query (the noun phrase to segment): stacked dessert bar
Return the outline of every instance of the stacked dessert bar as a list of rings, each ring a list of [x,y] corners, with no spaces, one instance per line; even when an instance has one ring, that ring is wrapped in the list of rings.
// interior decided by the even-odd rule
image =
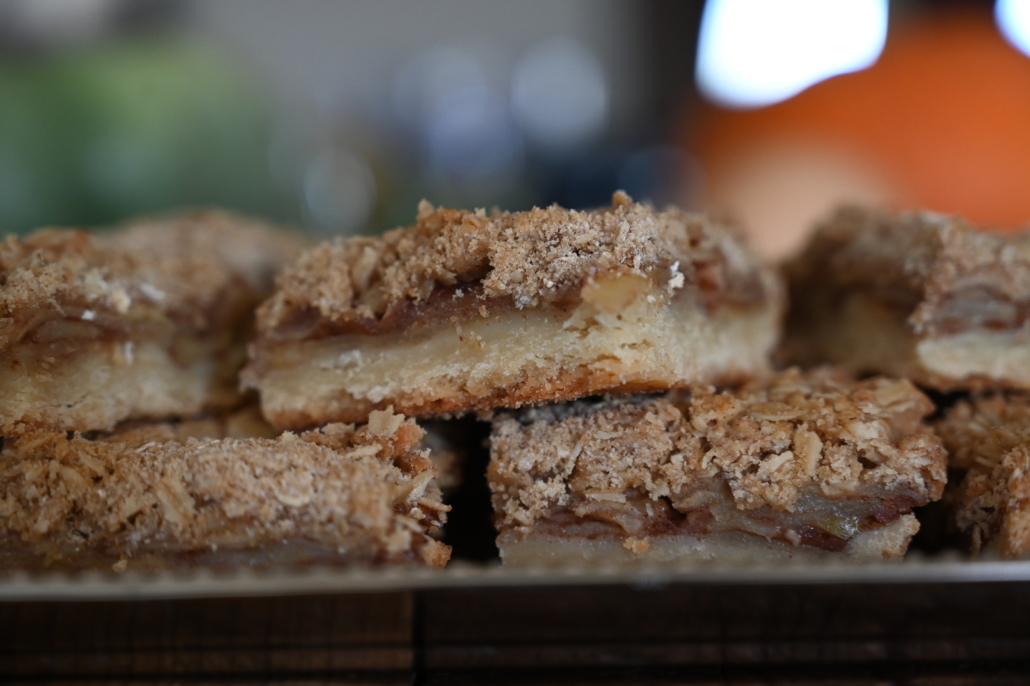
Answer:
[[[449,210],[422,203],[414,224],[375,238],[337,239],[305,250],[290,235],[231,216],[212,212],[143,222],[103,235],[50,229],[0,246],[0,565],[59,568],[382,563],[447,564],[451,549],[436,539],[450,509],[440,492],[459,483],[446,418],[471,414],[491,423],[488,480],[502,560],[509,565],[650,560],[886,559],[902,557],[919,525],[912,511],[942,497],[949,450],[966,479],[950,495],[975,542],[1018,555],[1027,538],[1023,513],[1030,403],[1020,396],[977,396],[958,403],[932,427],[926,420],[936,407],[912,382],[937,390],[1030,388],[1020,347],[1030,300],[1030,260],[1022,243],[974,232],[951,218],[844,211],[817,233],[809,248],[787,268],[793,301],[785,343],[780,338],[786,299],[781,275],[752,254],[734,228],[703,215],[644,207],[620,192],[609,207],[583,213],[554,207],[517,213]],[[769,355],[779,344],[786,359],[805,367],[773,371]]]
[[[787,267],[792,305],[783,354],[793,363],[833,362],[860,372],[906,376],[947,401],[934,425],[949,453],[951,476],[946,497],[954,526],[968,538],[973,551],[987,550],[1009,557],[1030,554],[1030,370],[1030,243],[1026,235],[1007,236],[975,230],[958,218],[922,212],[893,214],[846,207],[819,228],[803,253]]]
[[[427,535],[441,523],[446,510],[433,483],[437,471],[419,444],[423,432],[412,422],[387,412],[372,413],[366,426],[331,424],[298,434],[275,434],[238,390],[238,376],[253,329],[253,309],[270,293],[275,271],[298,255],[302,242],[281,231],[222,213],[198,213],[168,219],[143,221],[112,232],[92,235],[76,230],[42,230],[22,239],[8,237],[0,252],[0,566],[27,568],[158,568],[196,564],[246,566],[306,562],[414,560],[443,565],[449,549]]]
[[[493,422],[488,477],[504,564],[578,560],[826,558],[879,559],[902,556],[918,526],[911,510],[942,495],[946,460],[940,442],[922,421],[934,407],[909,381],[878,378],[859,381],[833,370],[771,373],[768,356],[778,340],[784,301],[780,277],[751,254],[734,230],[703,216],[671,209],[658,213],[617,192],[611,206],[591,213],[552,208],[516,213],[465,212],[421,205],[415,225],[377,237],[332,241],[308,251],[279,277],[275,294],[261,306],[244,385],[259,392],[265,417],[279,429],[301,430],[334,422],[360,422],[387,411],[427,418],[474,412]]]

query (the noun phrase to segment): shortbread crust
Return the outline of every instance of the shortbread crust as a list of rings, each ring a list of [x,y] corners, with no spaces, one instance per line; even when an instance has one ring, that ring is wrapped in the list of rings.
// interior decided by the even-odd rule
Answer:
[[[244,359],[255,306],[270,291],[275,270],[300,252],[300,239],[255,222],[219,212],[198,212],[166,219],[144,220],[112,232],[91,235],[77,230],[47,229],[20,239],[10,235],[0,247],[0,435],[27,430],[110,430],[120,421],[130,418],[164,418],[224,409],[240,403],[236,374]]]
[[[562,536],[532,531],[524,536],[510,530],[499,534],[497,544],[502,553],[504,565],[521,567],[572,566],[586,563],[613,564],[634,564],[643,559],[653,563],[697,562],[716,562],[724,564],[750,564],[759,561],[794,561],[813,562],[844,558],[857,561],[868,561],[901,557],[920,526],[914,514],[905,514],[881,527],[859,532],[850,538],[842,550],[833,551],[737,532],[701,535],[691,534],[665,534],[642,539],[622,538],[607,531],[598,532],[592,537],[576,529]]]
[[[732,231],[705,218],[671,209],[657,213],[617,192],[612,207],[596,212],[576,212],[554,207],[519,213],[468,212],[420,206],[416,225],[377,237],[340,240],[311,249],[278,278],[276,294],[258,310],[258,334],[244,378],[245,385],[260,390],[264,413],[277,427],[300,428],[328,421],[359,421],[372,410],[390,405],[407,414],[452,413],[573,398],[600,392],[657,390],[709,383],[738,383],[768,371],[767,356],[778,334],[783,295],[777,277],[749,253]]]
[[[622,560],[631,554],[652,559],[746,559],[844,557],[867,560],[901,557],[918,526],[910,510],[940,497],[945,483],[945,454],[940,442],[921,421],[934,407],[910,382],[879,378],[855,382],[823,370],[806,376],[791,370],[731,393],[706,389],[664,395],[554,405],[496,417],[491,440],[491,462],[488,473],[503,559],[527,563],[581,558]]]
[[[787,265],[791,304],[784,347],[785,361],[798,364],[835,363],[848,365],[860,372],[905,376],[922,385],[942,391],[1011,388],[1030,388],[1030,240],[1026,235],[1006,236],[978,231],[956,217],[920,212],[891,214],[848,206],[819,228],[801,255]]]
[[[948,410],[945,417],[936,424],[936,429],[949,453],[949,464],[956,474],[946,496],[957,529],[968,537],[973,554],[985,552],[1011,557],[1030,556],[1030,398],[1021,392],[959,401]]]
[[[426,535],[444,523],[449,507],[441,503],[434,464],[418,446],[423,433],[412,420],[387,412],[376,412],[366,426],[335,424],[298,435],[289,433],[276,438],[228,438],[241,427],[239,420],[129,426],[108,435],[90,438],[78,433],[36,432],[5,438],[0,466],[0,520],[3,544],[0,559],[4,567],[66,569],[107,568],[176,568],[199,565],[263,567],[287,564],[422,563],[444,566],[450,549]],[[255,424],[243,425],[243,434],[254,430]]]

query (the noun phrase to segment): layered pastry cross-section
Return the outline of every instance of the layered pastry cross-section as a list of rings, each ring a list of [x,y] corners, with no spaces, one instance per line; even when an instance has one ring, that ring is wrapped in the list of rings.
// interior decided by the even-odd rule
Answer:
[[[47,229],[20,239],[11,235],[0,246],[0,436],[30,430],[111,430],[120,421],[132,418],[165,418],[221,410],[239,403],[238,372],[246,358],[246,344],[253,331],[253,310],[270,292],[275,271],[298,254],[303,244],[296,237],[250,221],[218,212],[200,212],[166,219],[146,220],[111,232],[91,234],[75,230]]]
[[[444,523],[449,507],[441,503],[436,468],[420,445],[423,431],[411,420],[386,411],[374,413],[366,426],[333,424],[316,431],[265,438],[249,436],[261,426],[248,417],[146,425],[138,423],[101,436],[34,431],[4,439],[0,465],[0,567],[28,569],[172,569],[200,565],[217,568],[396,563],[445,565],[451,549],[429,535]]]
[[[820,227],[802,254],[787,265],[791,307],[786,329],[785,358],[794,364],[839,363],[860,371],[909,378],[919,384],[942,391],[1002,388],[1030,388],[1030,242],[1026,235],[1008,236],[978,231],[956,217],[920,212],[894,214],[848,207]]]
[[[389,232],[382,237],[338,240],[310,250],[278,278],[276,294],[258,310],[259,333],[243,380],[260,391],[263,411],[277,427],[299,428],[329,421],[361,421],[370,411],[390,405],[410,415],[459,412],[575,398],[599,392],[660,390],[697,384],[739,382],[767,370],[767,356],[778,335],[783,293],[776,276],[751,254],[732,231],[704,217],[671,209],[658,213],[617,192],[611,207],[593,212],[568,211],[557,207],[512,213],[435,209],[424,201],[414,226]]]
[[[987,553],[1010,557],[1030,556],[1030,398],[1021,393],[962,400],[953,405],[936,425],[936,429],[949,453],[950,466],[958,478],[949,484],[946,500],[957,530],[966,536],[974,554]]]
[[[873,561],[902,556],[919,525],[911,510],[942,496],[947,460],[940,442],[921,422],[933,409],[929,400],[908,382],[878,378],[853,383],[826,372],[806,376],[792,370],[732,393],[701,390],[656,396],[560,404],[498,416],[493,423],[488,477],[503,563],[529,565],[591,561],[622,562],[636,559],[746,562],[774,559],[814,559],[834,557]]]

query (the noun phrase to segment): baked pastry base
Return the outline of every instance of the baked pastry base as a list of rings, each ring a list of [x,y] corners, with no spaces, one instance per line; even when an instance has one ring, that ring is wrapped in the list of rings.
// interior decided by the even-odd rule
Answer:
[[[192,342],[195,360],[178,361],[172,353],[172,345],[149,341],[138,342],[124,341],[99,342],[87,341],[78,346],[65,345],[52,364],[47,363],[47,349],[36,346],[16,345],[0,363],[0,432],[10,434],[41,427],[59,430],[112,430],[119,421],[128,418],[160,418],[192,415],[229,409],[240,401],[234,371],[238,367],[243,350],[239,348],[236,362],[223,360],[221,345]]]
[[[507,311],[503,314],[401,335],[355,335],[275,347],[263,359],[264,372],[258,382],[264,414],[279,428],[301,428],[329,421],[361,421],[370,411],[390,405],[401,414],[418,415],[507,407],[614,392],[662,390],[693,385],[739,383],[767,371],[767,356],[779,332],[778,312],[772,309],[723,307],[710,314],[688,297],[646,304],[636,317],[605,316],[589,303],[583,303],[571,313],[545,309]]]
[[[695,562],[716,561],[729,564],[752,564],[771,561],[815,561],[837,559],[866,562],[899,559],[904,556],[911,539],[920,528],[915,516],[907,513],[883,527],[861,532],[853,537],[842,551],[829,551],[806,545],[796,545],[743,532],[695,535],[689,534],[668,534],[639,539],[611,533],[609,526],[607,533],[586,532],[590,527],[573,527],[564,535],[546,534],[534,531],[524,537],[513,531],[501,532],[496,541],[505,566],[538,567],[573,565],[587,563],[612,564]]]
[[[1011,330],[978,329],[949,334],[916,334],[908,323],[906,312],[859,291],[843,297],[837,304],[829,304],[802,327],[792,331],[788,343],[790,361],[807,363],[826,362],[845,365],[860,373],[877,373],[913,379],[916,383],[942,391],[965,390],[977,391],[994,388],[1030,388],[1030,328]]]

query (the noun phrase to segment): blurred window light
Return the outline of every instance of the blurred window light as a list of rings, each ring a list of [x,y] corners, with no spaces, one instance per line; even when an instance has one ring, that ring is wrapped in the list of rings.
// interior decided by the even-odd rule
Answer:
[[[529,48],[516,64],[512,78],[512,99],[515,112],[529,139],[545,151],[563,152],[588,142],[602,132],[607,122],[609,103],[609,88],[604,68],[596,55],[579,41],[565,37],[555,37],[543,41]]]
[[[997,0],[994,10],[996,23],[1004,37],[1013,45],[1022,52],[1030,56],[1030,0]]]
[[[501,80],[491,77],[487,56],[455,46],[444,46],[416,56],[398,74],[393,87],[393,103],[395,116],[416,140],[423,154],[424,171],[432,176],[445,177],[458,183],[495,175],[503,175],[520,164],[522,151],[521,135],[512,118]]]
[[[503,173],[519,163],[521,148],[518,132],[510,118],[506,104],[500,95],[491,90],[470,87],[454,90],[447,99],[438,100],[431,109],[427,121],[424,159],[431,174],[441,174],[460,179],[480,177]]]
[[[363,157],[349,150],[330,150],[323,152],[311,162],[304,174],[303,209],[308,228],[319,235],[354,234],[361,230],[371,217],[377,201],[377,186],[373,170]]]
[[[100,37],[111,22],[117,18],[117,13],[125,3],[120,0],[0,0],[0,36],[14,36],[17,40],[54,44],[85,42]]]
[[[708,0],[702,18],[697,57],[696,78],[698,87],[705,97],[721,105],[740,108],[760,107],[780,102],[829,77],[866,68],[876,61],[885,44],[888,20],[888,0]]]
[[[392,95],[394,114],[406,128],[415,133],[423,133],[435,110],[456,92],[470,90],[482,93],[491,90],[491,83],[485,69],[475,55],[453,46],[442,46],[418,54],[403,67],[395,78]]]

